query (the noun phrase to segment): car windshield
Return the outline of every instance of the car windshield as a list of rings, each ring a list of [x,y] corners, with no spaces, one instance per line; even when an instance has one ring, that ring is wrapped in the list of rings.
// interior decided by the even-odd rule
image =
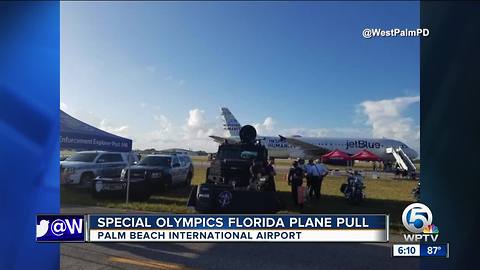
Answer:
[[[97,153],[77,153],[67,158],[66,161],[70,161],[85,162],[93,162],[95,158],[97,155]]]
[[[171,162],[171,158],[170,157],[156,156],[147,156],[138,163],[139,165],[148,166],[170,166]]]

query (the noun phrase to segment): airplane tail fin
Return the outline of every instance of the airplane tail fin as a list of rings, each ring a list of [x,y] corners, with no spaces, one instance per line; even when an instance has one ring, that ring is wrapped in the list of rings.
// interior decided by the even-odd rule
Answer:
[[[221,108],[221,115],[223,116],[224,122],[223,126],[225,131],[227,132],[229,136],[239,136],[239,133],[241,126],[240,124],[233,115],[228,108]]]

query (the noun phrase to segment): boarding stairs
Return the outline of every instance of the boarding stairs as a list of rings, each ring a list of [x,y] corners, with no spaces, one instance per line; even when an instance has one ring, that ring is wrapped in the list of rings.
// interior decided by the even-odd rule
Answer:
[[[391,153],[394,157],[398,165],[404,170],[413,173],[416,171],[416,167],[411,160],[400,147],[396,148],[390,147],[385,149],[387,153]]]

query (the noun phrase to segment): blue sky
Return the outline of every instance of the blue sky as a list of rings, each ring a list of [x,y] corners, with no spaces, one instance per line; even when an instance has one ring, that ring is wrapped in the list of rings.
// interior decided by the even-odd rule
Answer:
[[[419,2],[207,2],[119,2],[87,3],[61,2],[61,106],[74,116],[106,130],[134,139],[134,146],[159,148],[176,146],[212,150],[215,146],[208,141],[207,135],[219,132],[219,107],[228,106],[242,124],[256,124],[262,133],[299,133],[303,135],[364,136],[388,136],[401,138],[418,150],[419,122],[419,38],[382,38],[364,39],[361,34],[364,27],[414,29],[419,26]],[[390,122],[400,122],[401,125],[389,127]],[[394,115],[382,116],[391,113],[393,105]]]

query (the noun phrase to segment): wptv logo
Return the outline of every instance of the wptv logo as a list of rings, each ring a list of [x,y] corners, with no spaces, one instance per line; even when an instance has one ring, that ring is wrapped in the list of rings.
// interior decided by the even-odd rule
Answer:
[[[36,242],[85,242],[85,232],[84,215],[37,215],[36,230]]]
[[[418,242],[422,241],[427,242],[430,240],[434,242],[438,239],[439,233],[438,227],[433,224],[433,215],[430,209],[425,205],[421,203],[413,203],[408,206],[404,209],[402,216],[402,220],[403,224],[407,230],[414,234],[404,234],[405,241],[412,242]]]

